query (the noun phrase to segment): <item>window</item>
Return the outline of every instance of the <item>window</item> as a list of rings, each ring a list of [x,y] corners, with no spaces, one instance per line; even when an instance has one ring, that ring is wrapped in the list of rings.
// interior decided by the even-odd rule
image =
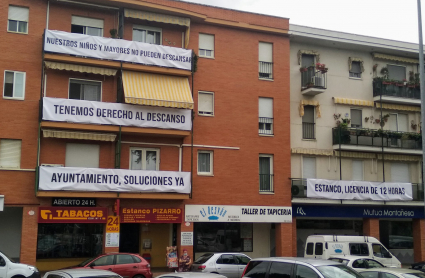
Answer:
[[[227,254],[225,255],[221,255],[221,257],[215,262],[218,264],[226,264],[231,265],[236,264],[236,262],[233,255]]]
[[[391,258],[391,256],[387,250],[380,244],[372,244],[373,255],[376,257],[383,258]]]
[[[294,264],[290,263],[272,262],[269,272],[268,278],[290,278],[291,276],[292,268]]]
[[[315,139],[315,130],[314,113],[315,107],[310,105],[306,105],[305,107],[304,105],[304,114],[302,118],[302,133],[303,139]]]
[[[382,264],[376,261],[371,259],[367,259],[366,261],[367,265],[367,268],[380,268],[385,267]]]
[[[260,192],[273,192],[273,156],[271,155],[260,155],[259,158],[259,182]]]
[[[397,125],[398,131],[403,132],[407,132],[409,131],[408,127],[409,127],[408,119],[408,115],[406,114],[398,114],[397,121]]]
[[[363,165],[363,161],[359,160],[353,160],[352,163],[352,180],[355,181],[362,181],[364,180],[363,171],[364,167]]]
[[[267,276],[267,271],[269,267],[270,262],[266,261],[251,261],[246,268],[244,277],[255,278],[263,278]]]
[[[322,255],[323,253],[323,243],[321,243],[317,242],[315,246],[315,255]]]
[[[352,267],[355,268],[367,268],[367,265],[365,260],[363,259],[357,259],[359,260],[355,260],[352,264]]]
[[[213,116],[214,114],[214,93],[210,92],[198,92],[198,114],[202,115],[206,115]]]
[[[406,79],[406,67],[402,66],[392,65],[387,65],[389,78],[394,80],[401,81],[404,79]]]
[[[91,265],[96,266],[100,266],[113,265],[114,257],[113,255],[107,255],[109,256],[105,256],[101,257],[93,262]]]
[[[259,101],[259,134],[262,134],[273,135],[273,99],[271,98],[261,98],[260,96]]]
[[[392,162],[391,165],[391,180],[392,182],[409,183],[410,181],[409,164],[405,163],[396,162]]]
[[[25,7],[9,6],[8,15],[8,23],[7,27],[9,32],[14,32],[27,34],[28,32],[29,9],[29,8]]]
[[[25,72],[9,71],[5,71],[4,82],[3,98],[18,99],[22,100],[24,99],[25,91],[25,78],[26,74]]]
[[[237,263],[237,264],[242,265],[247,265],[250,261],[251,260],[247,257],[243,255],[235,255],[235,258],[236,256],[238,262]]]
[[[298,265],[300,264],[296,265],[296,278],[319,278],[319,276],[314,270],[309,267],[302,265]]]
[[[361,78],[361,62],[357,61],[352,61],[351,66],[351,70],[349,72],[349,77],[360,78]]]
[[[314,157],[303,157],[303,167],[302,172],[304,180],[305,179],[312,179],[316,178],[316,158]]]
[[[145,170],[158,171],[159,169],[159,149],[143,148],[131,148],[130,151],[130,169],[133,170]]]
[[[198,151],[198,175],[213,175],[213,152],[211,151]]]
[[[84,34],[92,36],[103,36],[103,31],[104,21],[101,19],[96,19],[78,16],[72,16],[71,27],[71,33],[75,33]]]
[[[146,43],[152,44],[161,45],[162,39],[162,29],[160,28],[134,25],[133,28],[133,41],[141,42]]]
[[[306,248],[306,254],[309,255],[313,255],[314,245],[314,243],[307,243]]]
[[[315,55],[306,54],[302,54],[301,61],[301,66],[309,68],[308,67],[316,65],[315,64]]]
[[[369,251],[367,243],[350,243],[349,245],[350,251],[350,255],[364,256],[368,256],[369,255]]]
[[[91,81],[74,79],[70,79],[69,86],[69,99],[85,100],[92,101],[101,101],[101,84],[103,84],[99,81]]]
[[[199,37],[199,56],[202,57],[214,58],[214,35],[206,34],[201,34],[200,32]]]
[[[4,258],[1,256],[0,257],[0,267],[2,267],[6,266],[6,262]]]
[[[362,126],[362,110],[358,109],[352,109],[350,110],[351,118],[351,127],[361,128]]]
[[[5,139],[0,139],[0,168],[20,168],[21,156],[21,148],[22,142],[21,140]]]
[[[131,264],[135,263],[131,255],[116,255],[116,264]]]
[[[372,271],[374,272],[370,271],[366,271],[368,272],[362,272],[361,276],[362,275],[365,278],[377,278],[381,275],[378,274],[381,272]]]
[[[259,44],[259,78],[269,79],[273,79],[273,44],[269,43],[261,42]]]
[[[95,144],[86,144],[70,143],[66,143],[66,150],[65,167],[78,167],[95,168],[99,168],[99,150],[100,146]]]
[[[384,272],[382,272],[382,276],[380,277],[385,278],[398,278],[398,276],[388,273]],[[416,276],[422,277],[422,274],[418,274],[420,275],[411,275],[414,277],[418,277]],[[406,274],[402,276],[409,276],[407,275],[411,276],[409,274]]]

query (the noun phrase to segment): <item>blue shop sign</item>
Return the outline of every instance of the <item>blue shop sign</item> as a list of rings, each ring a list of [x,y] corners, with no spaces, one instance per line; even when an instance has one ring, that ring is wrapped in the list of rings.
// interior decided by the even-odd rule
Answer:
[[[424,207],[396,206],[350,206],[342,205],[338,206],[318,205],[311,205],[293,204],[293,217],[333,217],[356,218],[424,218]]]

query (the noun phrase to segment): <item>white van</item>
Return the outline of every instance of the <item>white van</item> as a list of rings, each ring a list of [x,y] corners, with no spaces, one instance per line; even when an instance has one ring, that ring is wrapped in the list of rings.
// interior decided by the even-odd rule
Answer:
[[[336,255],[340,256],[345,255],[363,256],[369,258],[375,259],[387,267],[401,267],[400,261],[385,248],[376,238],[367,236],[351,236],[329,235],[315,235],[307,237],[304,257],[323,259],[328,259],[328,258]]]
[[[5,253],[0,252],[0,277],[3,278],[19,277],[32,278],[40,278],[40,274],[37,268],[33,266],[25,264],[17,263],[15,262],[4,254]]]

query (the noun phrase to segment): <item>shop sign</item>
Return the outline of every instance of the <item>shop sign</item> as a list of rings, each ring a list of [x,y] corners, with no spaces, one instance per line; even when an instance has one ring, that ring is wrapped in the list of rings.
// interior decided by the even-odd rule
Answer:
[[[310,198],[338,199],[339,200],[343,199],[348,200],[365,200],[388,201],[393,201],[412,200],[412,183],[393,183],[379,182],[357,181],[330,180],[320,179],[307,179],[307,197]]]
[[[187,130],[191,129],[191,109],[182,109],[136,105],[91,101],[43,97],[43,114],[42,119],[46,121],[65,122],[95,124],[107,125],[128,126],[166,129]]]
[[[38,223],[107,223],[107,208],[99,207],[81,207],[76,208],[62,207],[39,207]]]
[[[424,207],[404,206],[349,206],[341,205],[337,206],[315,205],[293,205],[294,217],[329,217],[352,218],[424,218]]]
[[[116,39],[59,31],[45,30],[44,51],[51,52],[102,59],[120,61],[175,68],[187,70],[191,70],[191,65],[192,51],[186,49],[125,40],[120,39]]]
[[[191,186],[189,172],[154,171],[115,169],[91,168],[67,167],[54,167],[40,166],[39,177],[39,190],[46,191],[57,191],[61,190],[78,191],[125,192],[168,192],[189,194]]]
[[[120,227],[119,221],[119,217],[117,216],[108,216],[106,226],[106,234],[105,247],[119,247]]]
[[[120,215],[120,222],[123,223],[182,223],[182,209],[178,208],[163,208],[157,207],[155,208],[121,208]]]
[[[253,206],[231,206],[209,205],[185,205],[185,221],[192,222],[244,222],[249,223],[253,222],[266,223],[281,223],[285,222],[290,223],[292,222],[292,208],[290,207]]]
[[[92,198],[65,198],[56,197],[52,198],[52,206],[57,206],[82,207],[95,207],[96,205],[96,199]]]
[[[193,232],[181,232],[181,245],[184,246],[193,246]]]

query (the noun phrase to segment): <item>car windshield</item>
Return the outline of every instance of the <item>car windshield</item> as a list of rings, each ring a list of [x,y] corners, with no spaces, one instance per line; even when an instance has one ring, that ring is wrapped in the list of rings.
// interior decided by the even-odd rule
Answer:
[[[362,276],[353,270],[348,267],[344,265],[326,265],[322,266],[318,266],[317,268],[322,274],[325,278],[363,278]],[[421,278],[425,278],[425,277],[421,277]]]
[[[407,278],[425,278],[425,273],[406,273],[401,275],[404,277]]]
[[[197,259],[194,263],[197,264],[203,264],[209,260],[214,254],[212,253],[207,253],[203,255]]]
[[[343,259],[339,258],[329,258],[328,260],[337,262],[342,263],[346,265],[348,264],[348,260]]]
[[[93,257],[88,259],[84,261],[77,265],[79,267],[83,267],[91,261],[95,259],[96,258],[98,257],[96,256],[97,257]]]
[[[0,251],[0,253],[11,261],[11,262],[16,263],[16,261],[11,258],[6,254],[5,253]]]

